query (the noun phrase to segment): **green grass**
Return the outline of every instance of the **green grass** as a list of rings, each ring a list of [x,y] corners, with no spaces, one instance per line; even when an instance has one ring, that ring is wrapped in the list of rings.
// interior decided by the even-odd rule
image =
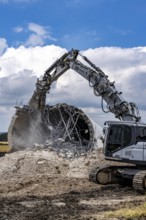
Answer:
[[[135,218],[144,217],[146,216],[146,203],[143,204],[132,208],[123,208],[115,211],[111,211],[106,214],[106,216],[110,218],[113,217],[122,217],[127,219],[131,219]]]

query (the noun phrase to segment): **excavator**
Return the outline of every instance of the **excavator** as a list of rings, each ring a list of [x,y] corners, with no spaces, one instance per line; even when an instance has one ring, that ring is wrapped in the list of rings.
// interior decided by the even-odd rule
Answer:
[[[129,182],[132,183],[134,189],[141,191],[146,191],[146,125],[141,120],[138,108],[135,103],[126,101],[123,97],[121,92],[118,91],[115,86],[115,82],[111,82],[106,74],[86,57],[81,54],[79,50],[72,49],[52,64],[45,72],[42,79],[37,79],[36,88],[27,106],[25,106],[21,109],[17,108],[17,115],[13,118],[8,131],[8,141],[12,148],[15,144],[16,139],[19,140],[19,125],[23,126],[23,137],[27,137],[26,125],[32,118],[32,112],[37,112],[40,116],[39,126],[45,130],[42,125],[46,103],[46,94],[49,93],[52,83],[56,81],[64,73],[68,70],[72,69],[88,81],[90,86],[92,87],[95,95],[101,97],[102,101],[102,108],[104,112],[112,112],[118,120],[112,121],[106,121],[104,129],[103,152],[107,161],[120,162],[119,165],[112,165],[103,167],[99,167],[91,171],[89,175],[89,180],[100,184],[123,183]],[[103,100],[107,105],[107,111],[103,107]],[[22,111],[23,113],[23,124],[22,121]]]

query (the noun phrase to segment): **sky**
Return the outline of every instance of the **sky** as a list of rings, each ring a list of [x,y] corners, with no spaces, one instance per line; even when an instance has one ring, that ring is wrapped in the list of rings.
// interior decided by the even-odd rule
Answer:
[[[66,52],[73,48],[78,49],[107,74],[111,80],[116,81],[116,87],[123,92],[123,95],[126,100],[136,102],[140,110],[143,121],[146,121],[146,104],[145,100],[146,94],[146,18],[146,0],[46,0],[0,0],[0,132],[7,131],[13,114],[15,113],[15,105],[27,104],[35,88],[35,82],[53,62]],[[47,98],[49,104],[64,102],[75,105],[81,108],[88,114],[98,123],[103,126],[105,120],[114,120],[114,115],[103,113],[101,109],[101,97],[95,97],[92,90],[89,86],[87,81],[71,70],[66,73],[56,82]]]

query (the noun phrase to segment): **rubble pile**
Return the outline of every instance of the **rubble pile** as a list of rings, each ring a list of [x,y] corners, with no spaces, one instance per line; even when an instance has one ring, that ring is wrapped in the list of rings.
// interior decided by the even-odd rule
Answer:
[[[71,178],[87,178],[89,177],[89,173],[91,169],[97,167],[95,166],[101,165],[102,161],[104,162],[104,161],[101,149],[96,149],[94,150],[86,156],[82,156],[75,158],[64,158],[57,155],[55,151],[51,151],[48,149],[40,149],[36,148],[32,150],[30,150],[18,151],[10,154],[6,154],[5,157],[0,158],[0,176],[1,180],[8,180],[17,178],[21,179],[22,178],[28,178],[33,176],[34,180],[37,175],[47,175],[55,177],[54,176],[54,175]]]
[[[87,154],[94,149],[90,148],[89,150],[89,146],[85,147],[81,145],[76,141],[65,141],[61,138],[59,138],[53,142],[51,141],[53,140],[46,140],[44,144],[39,144],[35,143],[33,149],[49,149],[51,151],[55,151],[59,157],[68,158],[72,158],[79,157],[84,155],[88,155]]]

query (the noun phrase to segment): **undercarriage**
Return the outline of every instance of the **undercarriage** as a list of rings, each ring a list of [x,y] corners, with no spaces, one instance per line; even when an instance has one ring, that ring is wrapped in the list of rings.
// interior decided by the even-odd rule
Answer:
[[[139,192],[144,192],[146,189],[146,167],[138,167],[134,165],[132,166],[110,166],[98,167],[90,172],[89,179],[90,181],[104,185],[111,184],[119,184],[125,186],[132,185],[134,190],[141,191]]]

